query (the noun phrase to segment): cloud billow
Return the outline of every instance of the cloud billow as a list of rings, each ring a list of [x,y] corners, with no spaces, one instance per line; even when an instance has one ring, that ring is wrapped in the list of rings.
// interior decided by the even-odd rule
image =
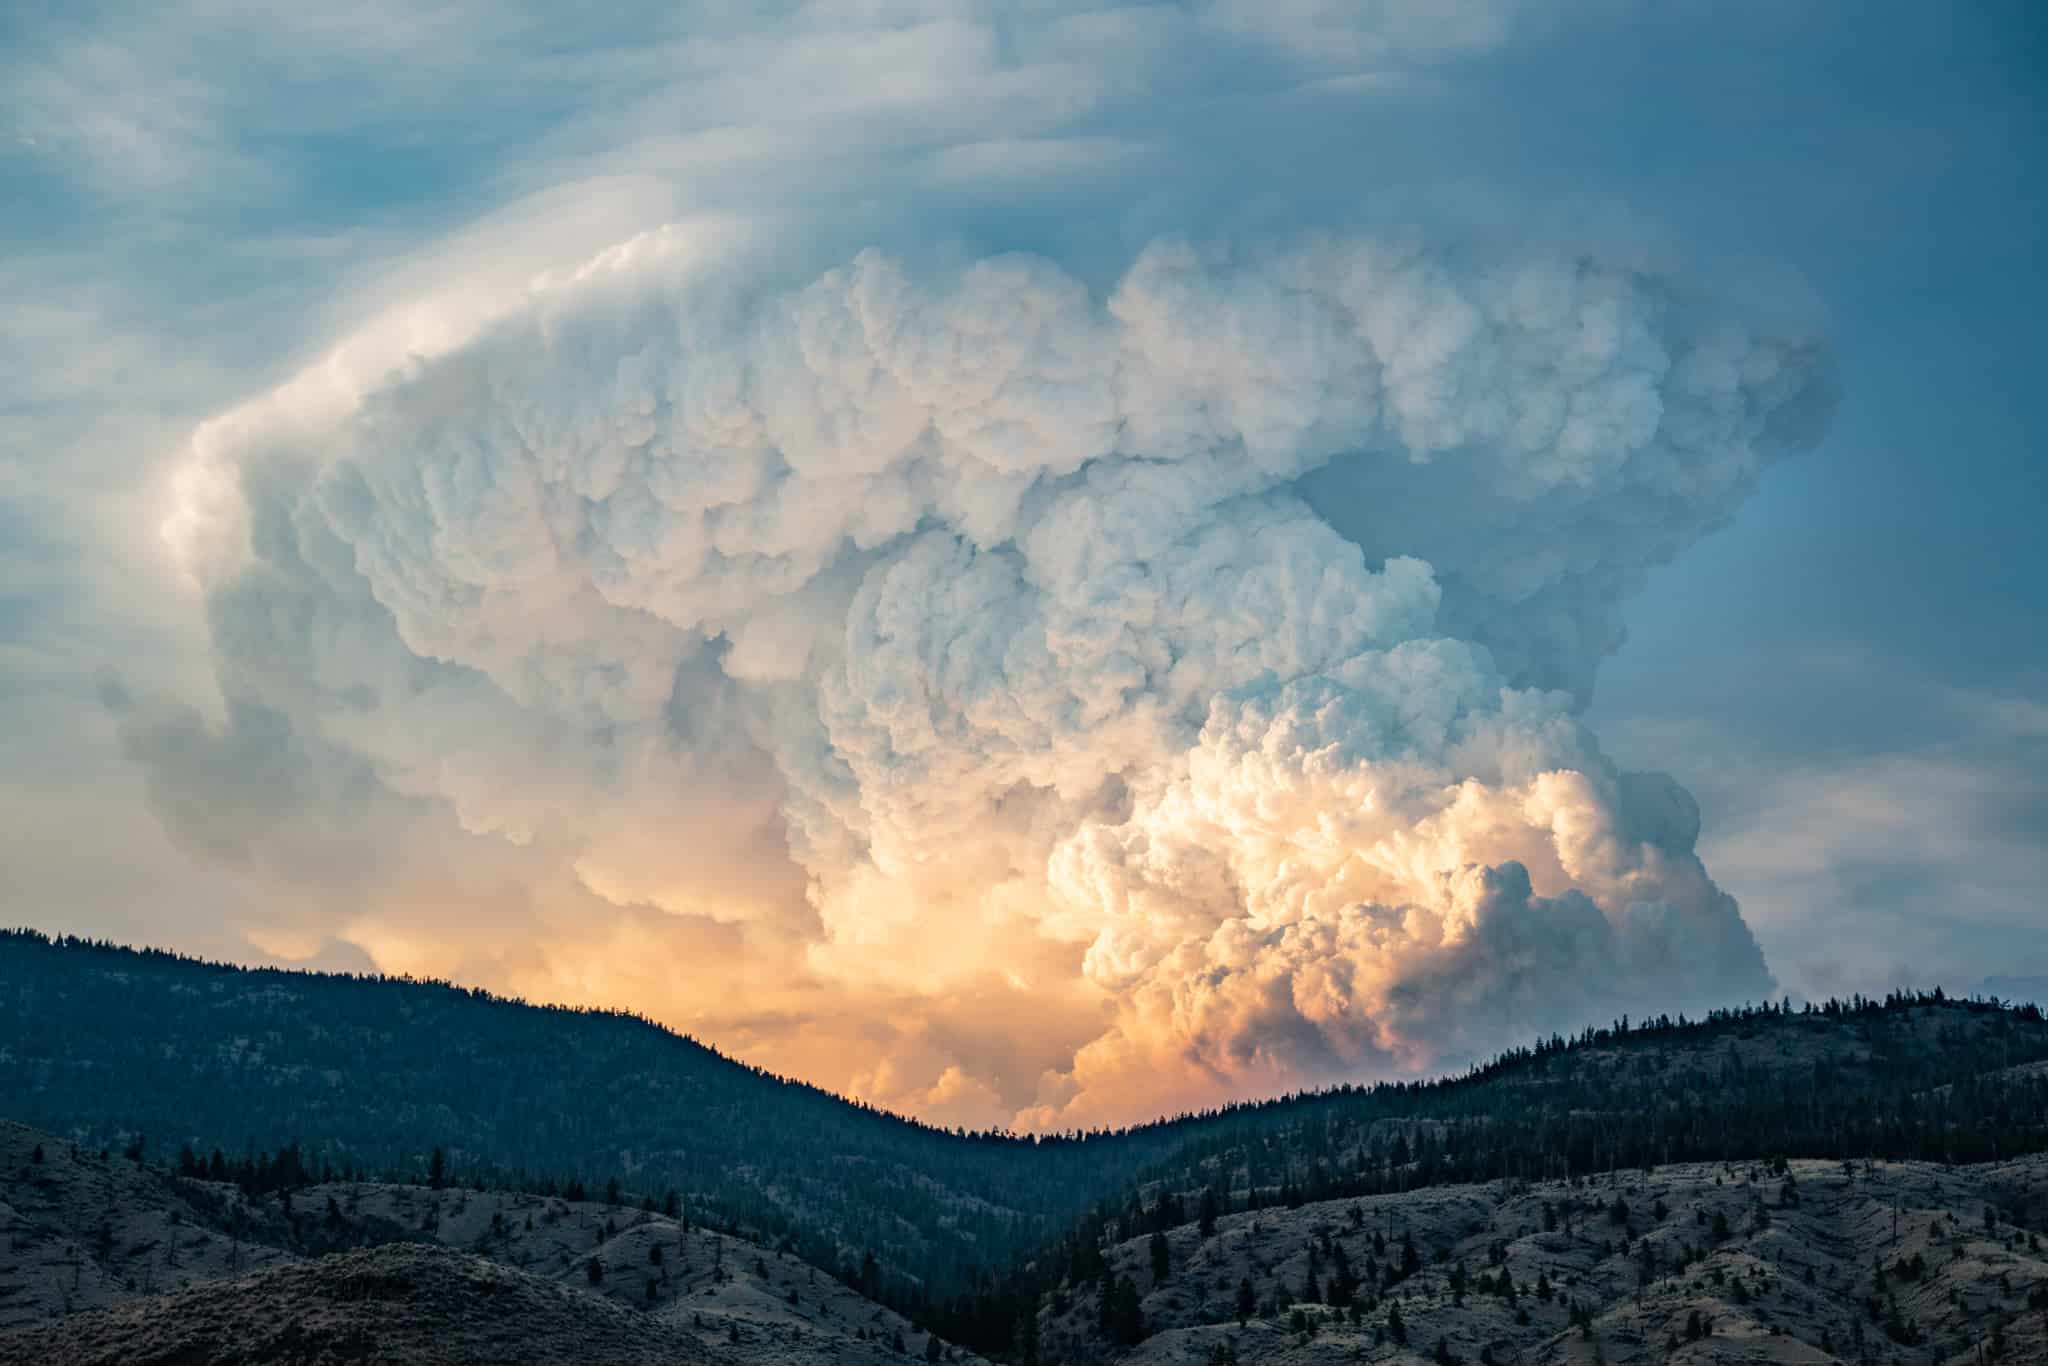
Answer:
[[[667,229],[544,285],[464,342],[393,372],[349,404],[308,414],[288,393],[202,433],[177,536],[206,589],[223,690],[289,739],[314,824],[353,821],[334,801],[437,812],[454,840],[552,870],[597,906],[650,906],[752,935],[754,969],[915,1004],[993,977],[1075,1019],[1076,1048],[1035,1075],[982,1078],[989,1114],[1050,1128],[1286,1085],[1423,1068],[1622,1009],[1695,1007],[1772,988],[1750,932],[1694,854],[1698,812],[1668,778],[1618,773],[1577,718],[1629,587],[1735,509],[1771,459],[1814,438],[1828,402],[1827,346],[1810,330],[1751,325],[1638,262],[1404,232],[1149,244],[1104,292],[1041,257],[1013,254],[923,271],[876,250],[794,283],[743,250]],[[215,770],[185,728],[136,719],[131,742],[174,807],[180,764]],[[291,843],[292,816],[271,803],[246,838]]]

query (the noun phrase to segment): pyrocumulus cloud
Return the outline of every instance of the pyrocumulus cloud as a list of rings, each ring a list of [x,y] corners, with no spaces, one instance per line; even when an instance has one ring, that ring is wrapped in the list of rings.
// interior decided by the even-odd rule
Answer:
[[[664,922],[690,927],[635,1003],[772,1042],[775,1018],[847,999],[888,1024],[889,1063],[816,1063],[822,1080],[930,1112],[1054,1128],[1294,1085],[1418,1070],[1624,1010],[1690,1008],[1769,992],[1773,980],[1739,912],[1696,858],[1697,808],[1668,777],[1616,771],[1579,718],[1632,586],[1734,511],[1772,460],[1815,439],[1828,412],[1828,349],[1814,329],[1748,315],[1636,253],[1423,227],[1155,236],[1106,277],[1033,254],[921,259],[872,248],[801,273],[725,225],[677,223],[508,294],[395,366],[327,364],[196,434],[169,533],[203,590],[227,712],[219,719],[109,689],[168,827],[191,847],[257,868],[300,906],[270,932],[281,948],[350,936],[392,969],[467,970],[539,993],[594,985],[597,957],[632,958]],[[986,1018],[1046,1046],[991,1045],[966,1024],[983,989]],[[421,956],[417,940],[458,933],[454,958]],[[1484,43],[1478,18],[1431,43]]]

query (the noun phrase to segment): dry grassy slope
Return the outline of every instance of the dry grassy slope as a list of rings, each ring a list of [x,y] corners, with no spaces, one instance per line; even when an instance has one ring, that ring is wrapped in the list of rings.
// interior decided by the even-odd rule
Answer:
[[[208,1363],[271,1363],[275,1366],[322,1366],[342,1362],[402,1366],[459,1366],[515,1362],[551,1366],[601,1362],[611,1366],[724,1366],[739,1359],[716,1346],[683,1340],[668,1324],[495,1263],[436,1247],[398,1243],[309,1261],[280,1263],[266,1270],[67,1318],[0,1338],[0,1360],[42,1366],[204,1366]]]
[[[907,1350],[922,1354],[927,1336],[905,1319],[809,1264],[735,1237],[635,1209],[510,1192],[436,1191],[416,1185],[339,1184],[310,1187],[295,1196],[300,1209],[325,1221],[330,1196],[341,1220],[375,1219],[632,1308],[749,1360],[838,1362],[901,1361],[892,1346],[899,1335]],[[587,1269],[594,1258],[602,1273],[594,1283]],[[979,1360],[956,1350],[958,1361]]]
[[[233,1300],[152,1298],[178,1288],[211,1285],[256,1269],[359,1266],[352,1253],[319,1262],[314,1254],[336,1245],[406,1238],[459,1251],[521,1272],[518,1283],[551,1284],[577,1302],[649,1323],[670,1353],[703,1349],[733,1362],[901,1362],[894,1343],[921,1357],[928,1337],[904,1319],[808,1264],[723,1234],[636,1210],[522,1194],[369,1183],[334,1183],[293,1192],[291,1225],[278,1198],[251,1201],[236,1188],[181,1180],[123,1158],[101,1159],[19,1125],[0,1123],[0,1362],[35,1360],[49,1334],[10,1337],[7,1330],[46,1324],[77,1311],[132,1306],[93,1329],[110,1345],[167,1313],[204,1312],[217,1320]],[[304,1296],[308,1314],[324,1301],[317,1273],[259,1283],[278,1313],[293,1314],[292,1296]],[[493,1316],[556,1303],[527,1289],[510,1298],[479,1300],[475,1312]],[[435,1314],[460,1317],[452,1305],[436,1305]],[[587,1268],[595,1258],[603,1273],[592,1283]],[[978,1360],[952,1348],[952,1360]]]
[[[0,1121],[0,1331],[67,1312],[120,1304],[142,1295],[213,1280],[287,1260],[289,1255],[261,1241],[264,1220],[249,1212],[252,1242],[233,1236],[229,1212],[247,1203],[234,1188],[193,1183],[176,1190],[156,1171],[118,1157],[106,1161],[20,1125]],[[31,1160],[40,1145],[44,1160]]]
[[[2007,1363],[2048,1363],[2048,1308],[2028,1306],[2029,1296],[2048,1297],[2048,1258],[2039,1235],[2002,1221],[1987,1233],[1984,1209],[2021,1210],[2036,1229],[2048,1204],[2048,1155],[2008,1163],[1947,1169],[1931,1164],[1856,1164],[1853,1176],[1834,1162],[1793,1162],[1796,1205],[1781,1205],[1784,1181],[1755,1166],[1678,1166],[1592,1178],[1576,1189],[1561,1183],[1463,1186],[1227,1216],[1207,1241],[1189,1224],[1169,1234],[1172,1270],[1155,1286],[1145,1238],[1116,1247],[1113,1265],[1140,1287],[1151,1335],[1127,1359],[1134,1366],[1208,1362],[1231,1347],[1241,1361],[1292,1363],[1429,1360],[1440,1338],[1466,1363],[1590,1363],[1659,1363],[1860,1361],[1858,1331],[1874,1362],[1975,1362],[1994,1322],[2003,1322]],[[1363,1272],[1378,1231],[1394,1252],[1405,1230],[1421,1253],[1425,1269],[1382,1296],[1355,1326],[1320,1305],[1301,1306],[1321,1326],[1309,1335],[1291,1329],[1296,1294],[1282,1292],[1279,1316],[1236,1323],[1237,1286],[1248,1276],[1262,1304],[1284,1286],[1298,1291],[1307,1277],[1310,1240],[1338,1241]],[[1046,1361],[1091,1361],[1107,1356],[1095,1330],[1096,1294],[1070,1293],[1064,1314],[1040,1314]],[[1887,1290],[1924,1340],[1915,1347],[1891,1341],[1866,1308],[1876,1268],[1919,1257],[1926,1270],[1917,1280],[1888,1275]],[[1452,1302],[1452,1267],[1461,1261],[1469,1278],[1496,1274],[1495,1245],[1520,1292],[1517,1306],[1468,1284],[1462,1306]],[[1391,1307],[1397,1300],[1408,1332],[1405,1349],[1385,1336]],[[1591,1339],[1568,1325],[1572,1299],[1595,1314]],[[1685,1321],[1695,1311],[1714,1325],[1710,1336],[1689,1343]],[[1626,1228],[1611,1222],[1608,1208],[1618,1195],[1630,1209]],[[1714,1241],[1715,1214],[1726,1219],[1731,1236]],[[1548,1303],[1534,1293],[1541,1277],[1554,1288]],[[1556,1231],[1546,1232],[1545,1204],[1558,1214]],[[1655,1267],[1645,1276],[1644,1246],[1653,1251]]]

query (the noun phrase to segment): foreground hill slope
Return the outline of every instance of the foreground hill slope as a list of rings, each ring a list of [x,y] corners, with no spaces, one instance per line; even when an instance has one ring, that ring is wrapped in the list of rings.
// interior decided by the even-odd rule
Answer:
[[[171,1184],[158,1170],[118,1158],[103,1161],[26,1126],[0,1121],[0,1332],[67,1312],[122,1304],[141,1294],[166,1291],[276,1264],[289,1257],[264,1239],[283,1242],[274,1225],[231,1187]]]
[[[1098,1287],[1068,1287],[1041,1303],[1035,1325],[1043,1361],[1168,1363],[1462,1360],[1467,1363],[1862,1362],[2048,1362],[2048,1259],[2040,1229],[2048,1220],[2048,1156],[1957,1168],[1924,1163],[1794,1161],[1786,1164],[1685,1164],[1556,1182],[1469,1184],[1223,1216],[1206,1236],[1195,1223],[1164,1231],[1162,1260],[1149,1237],[1121,1241],[1107,1252],[1104,1284],[1130,1283],[1138,1319],[1124,1344]]]
[[[332,1182],[280,1189],[257,1198],[234,1184],[192,1178],[126,1157],[82,1150],[22,1125],[0,1122],[0,1363],[73,1359],[44,1350],[58,1339],[106,1348],[105,1360],[211,1361],[272,1360],[271,1351],[335,1352],[351,1341],[404,1360],[415,1335],[436,1331],[485,1354],[452,1360],[553,1362],[552,1342],[584,1331],[635,1360],[641,1344],[675,1359],[870,1364],[930,1350],[929,1333],[785,1252],[656,1212],[532,1194],[371,1182]],[[498,1351],[492,1324],[463,1325],[466,1315],[515,1321],[530,1316],[532,1357]],[[393,1314],[389,1336],[346,1306],[382,1296]],[[264,1335],[295,1315],[319,1330],[302,1342]],[[169,1335],[143,1332],[188,1319],[198,1327]],[[658,1333],[609,1328],[620,1314]],[[415,1254],[446,1251],[462,1258],[420,1260]],[[509,1280],[468,1261],[518,1273]],[[940,1344],[950,1360],[977,1359]]]
[[[1498,1180],[1224,1213],[1101,1243],[1099,1272],[1038,1293],[1006,1348],[1012,1362],[1151,1366],[1342,1362],[1593,1363],[1881,1362],[1915,1366],[2048,1362],[2048,1154],[1973,1165],[1854,1160],[1656,1165],[1557,1181]],[[522,1193],[333,1181],[267,1199],[121,1158],[71,1152],[51,1137],[0,1125],[0,1163],[10,1172],[0,1246],[0,1363],[219,1365],[246,1362],[460,1362],[877,1363],[919,1359],[979,1361],[790,1256],[659,1214]],[[354,1240],[394,1239],[375,1247],[322,1252]]]
[[[0,1359],[53,1366],[194,1366],[205,1363],[274,1363],[278,1366],[330,1366],[334,1363],[389,1363],[393,1366],[473,1366],[477,1363],[521,1363],[525,1366],[672,1366],[736,1362],[716,1346],[684,1338],[671,1325],[498,1264],[441,1248],[399,1244],[286,1264],[114,1308],[82,1313],[31,1331],[0,1337]]]

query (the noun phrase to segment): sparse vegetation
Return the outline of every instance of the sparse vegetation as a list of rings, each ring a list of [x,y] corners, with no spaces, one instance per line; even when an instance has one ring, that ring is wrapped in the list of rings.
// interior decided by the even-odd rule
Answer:
[[[1825,1219],[1847,1189],[1875,1199],[1874,1159],[1966,1165],[2048,1147],[2048,1025],[2037,1011],[1928,995],[1722,1012],[1702,1022],[1655,1019],[1544,1040],[1455,1079],[1339,1089],[1103,1134],[1027,1143],[1004,1135],[947,1133],[848,1104],[736,1064],[630,1017],[537,1009],[442,985],[239,970],[26,934],[0,936],[0,1023],[26,1010],[33,974],[39,1055],[0,1058],[0,1090],[86,1145],[144,1154],[142,1133],[168,1137],[186,1181],[272,1200],[231,1236],[237,1259],[270,1232],[296,1256],[357,1237],[353,1206],[295,1198],[321,1181],[410,1180],[422,1197],[380,1216],[410,1237],[445,1239],[461,1227],[487,1255],[510,1257],[597,1186],[605,1203],[583,1219],[606,1242],[653,1218],[806,1257],[951,1342],[1013,1356],[1024,1339],[1047,1361],[1081,1298],[1104,1348],[1134,1344],[1176,1322],[1299,1332],[1313,1339],[1410,1331],[1403,1302],[1492,1315],[1516,1341],[1574,1326],[1588,1340],[1601,1299],[1582,1262],[1621,1268],[1614,1285],[1651,1297],[1696,1284],[1736,1311],[1787,1318],[1780,1277],[1740,1262],[1743,1248],[1788,1221]],[[1888,1254],[1889,1285],[1832,1335],[1873,1327],[1896,1344],[1926,1340],[1930,1309],[1901,1289],[1932,1280],[1932,1243]],[[2029,1245],[2012,1191],[1940,1212],[2016,1256]],[[1502,1192],[1519,1223],[1477,1207],[1424,1240],[1413,1211],[1476,1188]],[[635,1305],[668,1299],[660,1251],[636,1242],[629,1254],[661,1275],[615,1278]],[[458,1212],[484,1187],[532,1199],[510,1219]],[[1275,1239],[1311,1213],[1320,1224],[1281,1265]],[[1575,1260],[1525,1259],[1528,1237],[1564,1239]],[[1648,1175],[1706,1162],[1697,1191],[1681,1191]],[[722,1242],[692,1264],[711,1282],[733,1277]],[[92,1059],[100,1082],[77,1087],[65,1058]],[[1680,1311],[1653,1339],[1689,1337],[1692,1322]],[[1837,1288],[1807,1268],[1795,1284],[1823,1297]],[[1443,1336],[1432,1307],[1422,1342]]]

